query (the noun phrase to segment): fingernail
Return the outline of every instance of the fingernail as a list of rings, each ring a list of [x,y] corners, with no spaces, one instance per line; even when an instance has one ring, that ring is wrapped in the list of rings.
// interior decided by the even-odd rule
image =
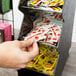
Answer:
[[[32,39],[30,39],[30,42],[34,42],[34,40]]]
[[[37,46],[37,45],[36,41],[34,44]]]

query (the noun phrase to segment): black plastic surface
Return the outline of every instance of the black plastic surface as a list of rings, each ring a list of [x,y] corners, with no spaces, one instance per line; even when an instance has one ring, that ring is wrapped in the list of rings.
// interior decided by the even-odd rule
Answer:
[[[23,69],[18,71],[19,75],[20,76],[49,76],[41,73],[38,73],[38,72],[26,69]]]
[[[58,63],[56,69],[55,76],[61,76],[61,74],[63,70],[67,59],[69,55],[69,51],[71,47],[72,34],[74,21],[75,10],[76,6],[76,0],[65,0],[65,3],[63,9],[63,16],[64,20],[63,27],[60,39],[58,47],[58,51],[60,52],[60,55]]]

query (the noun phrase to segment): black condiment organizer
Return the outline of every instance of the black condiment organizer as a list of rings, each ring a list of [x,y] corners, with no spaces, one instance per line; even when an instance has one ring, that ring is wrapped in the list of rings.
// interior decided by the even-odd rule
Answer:
[[[59,57],[56,67],[54,76],[61,76],[62,73],[65,65],[68,57],[69,55],[69,51],[71,47],[72,32],[73,30],[74,17],[75,11],[76,5],[75,7],[76,3],[76,0],[64,0],[65,2],[63,6],[63,12],[62,13],[64,20],[63,26],[60,38],[57,48],[59,49],[57,49],[59,53]],[[38,72],[27,69],[23,69],[18,71],[19,76],[26,76],[24,75],[29,76],[49,76]],[[27,11],[28,13],[28,8],[22,8],[22,6],[26,6],[27,4],[26,3],[28,2],[23,2],[25,3],[20,3],[19,8],[20,11],[25,15],[27,15],[28,14]],[[32,25],[32,21],[30,27],[31,25],[31,29],[29,29],[26,33],[26,34],[21,34],[23,35],[19,37],[19,39],[23,38],[21,37],[27,34],[33,27]],[[24,25],[24,20],[23,21],[22,25],[23,23]],[[23,17],[25,18],[27,16]],[[31,10],[30,7],[29,9]],[[34,10],[33,8],[32,10]]]

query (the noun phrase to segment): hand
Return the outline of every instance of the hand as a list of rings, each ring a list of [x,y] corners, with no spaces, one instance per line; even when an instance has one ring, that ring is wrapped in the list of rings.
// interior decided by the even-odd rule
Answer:
[[[32,40],[26,40],[24,41],[13,41],[5,42],[1,44],[0,45],[0,67],[7,68],[15,68],[16,69],[25,68],[27,64],[28,63],[35,57],[37,56],[39,52],[37,43]],[[28,47],[28,51],[27,49]]]

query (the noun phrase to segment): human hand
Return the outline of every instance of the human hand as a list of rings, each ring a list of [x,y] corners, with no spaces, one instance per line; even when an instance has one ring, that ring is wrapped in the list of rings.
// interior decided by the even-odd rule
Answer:
[[[5,42],[1,44],[0,45],[0,67],[7,68],[13,68],[17,69],[24,68],[26,67],[28,62],[30,62],[33,58],[37,56],[39,52],[37,43],[32,40],[27,40],[23,41],[13,41]],[[28,52],[27,50],[28,47]]]

